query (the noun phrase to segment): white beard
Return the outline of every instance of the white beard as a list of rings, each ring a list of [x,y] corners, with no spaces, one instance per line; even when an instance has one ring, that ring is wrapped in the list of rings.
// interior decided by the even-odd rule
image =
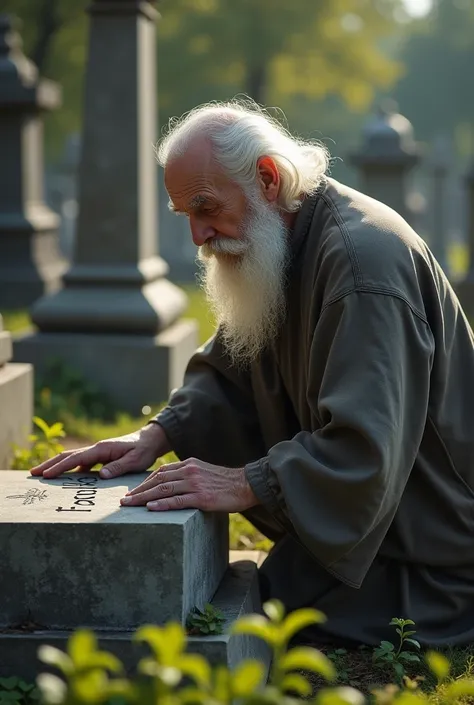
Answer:
[[[260,194],[248,196],[249,214],[242,227],[242,239],[237,239],[216,236],[203,245],[198,252],[198,261],[201,265],[201,284],[221,332],[225,347],[234,365],[244,366],[252,362],[276,336],[285,317],[286,310],[285,291],[285,274],[289,251],[287,227],[276,209],[265,202]]]

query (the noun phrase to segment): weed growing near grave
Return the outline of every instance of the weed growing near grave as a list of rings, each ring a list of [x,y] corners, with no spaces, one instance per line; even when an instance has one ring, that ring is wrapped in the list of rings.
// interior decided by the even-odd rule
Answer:
[[[395,626],[399,638],[398,648],[392,642],[386,641],[381,641],[380,645],[374,652],[374,661],[393,667],[397,679],[400,683],[405,675],[405,665],[408,663],[420,663],[420,656],[409,649],[414,646],[418,651],[421,648],[419,642],[412,638],[416,631],[407,628],[415,624],[412,620],[399,618],[393,618],[390,623],[391,626]]]
[[[63,424],[58,422],[49,426],[42,418],[35,416],[32,421],[40,433],[34,433],[29,435],[28,440],[30,444],[28,448],[23,448],[16,444],[13,444],[13,459],[11,463],[11,469],[16,470],[28,470],[32,467],[39,464],[61,452],[63,447],[60,441],[65,435]]]
[[[121,662],[110,653],[98,650],[96,636],[88,630],[77,631],[69,638],[66,653],[47,645],[40,647],[39,656],[44,663],[60,670],[61,678],[50,673],[39,675],[38,685],[44,705],[189,705],[296,705],[303,699],[315,705],[364,705],[367,701],[361,691],[349,686],[337,686],[335,664],[320,651],[310,647],[290,646],[292,639],[302,628],[325,621],[324,615],[313,609],[297,610],[286,617],[282,604],[275,600],[264,604],[265,615],[248,615],[237,620],[230,629],[230,633],[256,637],[266,642],[273,655],[268,683],[265,678],[265,665],[255,660],[245,661],[231,671],[225,666],[212,667],[203,656],[186,653],[186,633],[180,624],[170,623],[163,627],[146,625],[140,628],[133,637],[134,642],[147,644],[150,654],[139,661],[135,674],[128,678]],[[438,687],[431,693],[422,692],[417,679],[404,678],[400,684],[376,688],[372,692],[369,702],[374,705],[456,705],[472,701],[474,694],[474,680],[469,672],[465,677],[454,679],[450,677],[450,662],[444,655],[432,652],[427,654],[427,664]],[[314,681],[321,682],[321,687],[315,692]]]
[[[0,705],[37,705],[40,695],[39,691],[35,685],[26,682],[19,678],[13,676],[6,678],[0,678]]]
[[[199,635],[212,636],[222,634],[225,618],[222,612],[209,604],[206,604],[203,611],[195,607],[188,616],[186,623],[187,633],[190,635]]]

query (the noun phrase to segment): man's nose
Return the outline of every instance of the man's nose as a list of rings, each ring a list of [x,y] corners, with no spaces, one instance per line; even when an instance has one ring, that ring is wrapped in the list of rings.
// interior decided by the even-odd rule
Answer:
[[[194,244],[198,247],[202,246],[206,241],[216,235],[216,230],[210,226],[196,220],[191,217],[190,221],[190,225],[192,237]]]

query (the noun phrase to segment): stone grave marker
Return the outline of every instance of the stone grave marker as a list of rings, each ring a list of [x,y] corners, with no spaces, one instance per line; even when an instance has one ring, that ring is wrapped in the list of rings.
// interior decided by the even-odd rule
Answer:
[[[138,662],[130,637],[141,624],[163,624],[172,620],[185,624],[187,616],[194,606],[203,607],[208,601],[223,610],[230,623],[242,613],[259,611],[256,565],[246,562],[228,565],[228,515],[191,510],[152,512],[143,507],[122,507],[119,502],[127,490],[138,485],[146,475],[133,474],[111,480],[101,480],[97,473],[67,474],[53,480],[33,477],[23,471],[0,471],[0,676],[14,675],[32,679],[46,668],[39,664],[36,654],[39,644],[50,643],[63,649],[70,631],[82,627],[92,628],[99,637],[101,646],[117,654],[130,669]],[[234,666],[240,659],[257,655],[262,646],[257,640],[225,635],[214,637],[191,637],[188,650],[203,653],[214,663],[221,662]]]

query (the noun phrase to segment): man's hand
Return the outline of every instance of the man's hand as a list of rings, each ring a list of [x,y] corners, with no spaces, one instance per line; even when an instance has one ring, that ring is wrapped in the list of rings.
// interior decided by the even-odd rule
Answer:
[[[82,471],[87,471],[97,464],[104,464],[99,474],[101,478],[106,479],[116,477],[131,472],[143,472],[152,466],[156,459],[169,452],[171,448],[163,428],[155,423],[151,423],[139,431],[116,438],[104,440],[84,449],[65,451],[35,467],[30,470],[31,474],[36,476],[41,475],[48,479],[54,478],[65,472],[76,468]]]
[[[125,506],[146,505],[149,510],[157,511],[193,508],[205,511],[240,512],[258,504],[258,501],[246,479],[243,467],[236,469],[217,466],[191,458],[183,462],[174,463],[163,466],[126,495],[120,502]]]

